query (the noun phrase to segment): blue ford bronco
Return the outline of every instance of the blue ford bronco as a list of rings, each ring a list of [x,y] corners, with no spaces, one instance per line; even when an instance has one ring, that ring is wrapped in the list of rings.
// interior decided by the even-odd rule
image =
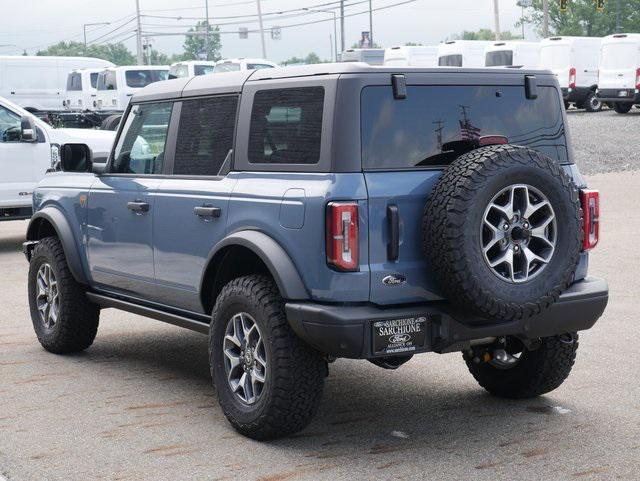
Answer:
[[[572,369],[578,344],[577,331],[591,328],[606,308],[609,290],[605,281],[587,276],[588,251],[597,244],[599,232],[599,195],[586,185],[575,164],[560,91],[554,75],[543,71],[435,68],[392,69],[355,63],[322,65],[219,74],[154,83],[132,98],[106,165],[92,162],[91,150],[84,144],[62,145],[59,171],[46,176],[34,193],[34,213],[23,249],[30,262],[28,290],[32,321],[39,343],[54,354],[88,349],[96,336],[101,308],[116,308],[208,334],[210,368],[219,403],[234,429],[259,440],[288,435],[305,427],[318,408],[329,363],[338,358],[365,359],[383,368],[395,369],[420,352],[461,352],[472,375],[490,393],[511,399],[542,395],[560,386]]]

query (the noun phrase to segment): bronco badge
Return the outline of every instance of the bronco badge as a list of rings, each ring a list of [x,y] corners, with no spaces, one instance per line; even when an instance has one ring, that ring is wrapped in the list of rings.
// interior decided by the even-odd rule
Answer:
[[[393,274],[385,277],[382,279],[383,284],[390,286],[396,285],[400,285],[406,283],[406,277],[400,274]]]

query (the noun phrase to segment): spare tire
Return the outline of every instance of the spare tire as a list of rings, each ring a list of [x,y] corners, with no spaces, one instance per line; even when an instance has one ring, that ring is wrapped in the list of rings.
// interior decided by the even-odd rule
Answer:
[[[117,130],[121,119],[122,115],[118,114],[110,115],[104,119],[100,127],[101,130],[113,131]]]
[[[455,307],[467,313],[490,319],[514,320],[530,317],[549,307],[572,281],[579,261],[582,239],[582,212],[577,188],[557,162],[534,150],[510,145],[497,145],[477,149],[459,157],[447,168],[436,184],[427,202],[423,218],[423,244],[430,272],[434,274],[443,294]]]

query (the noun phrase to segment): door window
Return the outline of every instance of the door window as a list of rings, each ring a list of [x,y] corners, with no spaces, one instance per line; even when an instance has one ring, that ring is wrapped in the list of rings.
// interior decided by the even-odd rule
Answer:
[[[498,51],[487,52],[485,60],[485,66],[489,67],[502,66],[513,66],[513,51],[509,50],[502,50]]]
[[[441,56],[438,61],[438,66],[448,66],[461,67],[462,65],[463,58],[461,54],[452,54],[450,55]]]
[[[175,156],[173,174],[178,175],[217,176],[233,144],[233,138],[238,100],[238,96],[225,96],[213,98],[183,101],[178,134],[178,139]]]
[[[67,91],[81,91],[82,89],[82,83],[81,74],[79,73],[71,73],[68,75],[67,84]]]
[[[125,78],[127,86],[131,88],[143,88],[150,84],[158,81],[167,80],[169,77],[169,70],[129,70],[125,72]]]
[[[4,107],[0,106],[0,142],[4,143],[9,142],[16,142],[20,141],[21,133],[21,117],[10,111]]]
[[[116,147],[111,171],[115,173],[136,174],[161,174],[163,165],[166,141],[173,103],[171,102],[135,105],[131,108]]]
[[[107,70],[100,73],[97,80],[97,90],[117,90],[117,86],[116,75],[115,71],[111,70]]]

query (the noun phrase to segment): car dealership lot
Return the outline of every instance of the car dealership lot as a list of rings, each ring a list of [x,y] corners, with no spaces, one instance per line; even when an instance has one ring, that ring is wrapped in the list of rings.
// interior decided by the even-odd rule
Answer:
[[[0,474],[11,480],[65,479],[261,479],[265,480],[330,479],[588,479],[637,479],[640,468],[640,386],[636,380],[640,357],[640,330],[637,326],[637,278],[640,267],[635,240],[640,236],[637,210],[640,200],[640,157],[636,132],[640,129],[640,109],[622,117],[609,110],[595,115],[570,111],[569,122],[579,165],[592,187],[602,189],[602,240],[592,257],[590,274],[607,278],[611,288],[610,305],[596,327],[581,336],[576,366],[568,381],[556,391],[537,400],[509,401],[492,398],[475,384],[459,354],[418,356],[397,371],[383,371],[366,362],[340,360],[332,365],[319,415],[303,433],[287,439],[262,444],[242,437],[231,429],[218,406],[209,380],[206,337],[122,312],[104,311],[96,343],[82,355],[56,356],[43,352],[31,328],[26,297],[26,263],[20,251],[27,222],[0,223]]]

